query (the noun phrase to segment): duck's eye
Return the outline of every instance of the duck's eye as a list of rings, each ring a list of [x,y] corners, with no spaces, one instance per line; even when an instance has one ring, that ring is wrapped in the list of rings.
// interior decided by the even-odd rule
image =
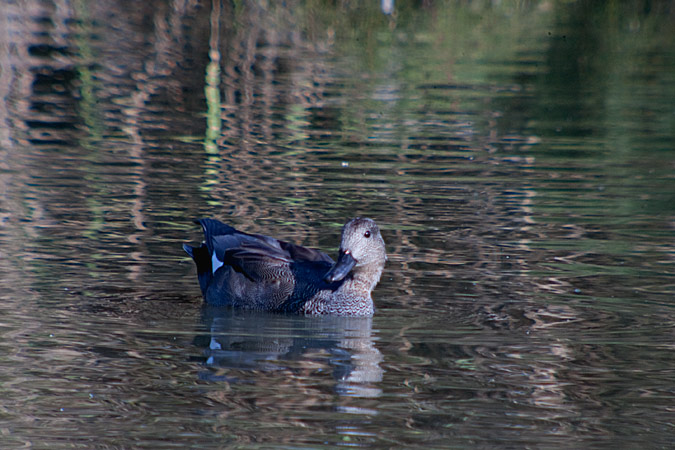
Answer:
[[[371,236],[371,232],[369,230],[365,232],[364,235],[365,238],[369,238]]]

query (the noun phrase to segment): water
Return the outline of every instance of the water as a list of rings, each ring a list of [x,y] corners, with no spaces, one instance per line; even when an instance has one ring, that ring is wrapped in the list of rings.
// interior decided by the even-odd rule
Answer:
[[[0,14],[0,304],[0,438],[3,448],[333,447],[670,447],[675,439],[674,395],[675,279],[675,60],[672,5],[657,3],[533,2],[516,7],[479,1],[462,4],[396,2],[394,15],[383,14],[378,5],[290,5],[151,2],[135,12],[116,4],[4,2]],[[203,309],[193,266],[180,244],[201,239],[193,217],[218,217],[246,231],[270,234],[335,254],[341,224],[357,213],[375,218],[382,228],[390,260],[374,296],[378,310],[372,319],[294,317]]]

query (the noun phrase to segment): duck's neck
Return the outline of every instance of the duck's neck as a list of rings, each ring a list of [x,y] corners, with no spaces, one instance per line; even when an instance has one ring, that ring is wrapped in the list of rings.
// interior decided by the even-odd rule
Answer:
[[[322,292],[319,297],[308,302],[305,306],[304,313],[313,314],[349,315],[360,316],[371,316],[374,312],[374,305],[371,297],[371,293],[379,281],[382,271],[382,267],[377,267],[361,266],[350,274],[342,283],[336,291],[327,290]]]
[[[349,284],[348,290],[362,292],[369,297],[371,293],[379,282],[382,272],[382,268],[375,266],[370,267],[368,266],[362,266],[352,272],[350,279],[346,280],[344,284]]]
[[[382,268],[374,266],[373,267],[363,266],[354,271],[349,278],[345,280],[338,290],[336,298],[331,306],[337,309],[341,309],[347,311],[351,311],[350,314],[367,315],[372,315],[374,311],[373,300],[372,302],[371,293],[379,281],[382,272]]]
[[[362,285],[367,288],[369,293],[374,289],[379,282],[383,271],[383,265],[377,264],[372,264],[357,268],[353,273],[354,280]]]

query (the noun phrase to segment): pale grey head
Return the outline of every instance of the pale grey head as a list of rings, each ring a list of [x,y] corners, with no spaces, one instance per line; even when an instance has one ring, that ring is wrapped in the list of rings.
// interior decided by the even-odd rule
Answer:
[[[378,226],[372,219],[357,217],[346,223],[343,227],[338,261],[324,277],[325,281],[332,282],[344,279],[351,271],[355,278],[360,278],[372,285],[371,290],[379,281],[385,263],[387,259],[385,245]]]

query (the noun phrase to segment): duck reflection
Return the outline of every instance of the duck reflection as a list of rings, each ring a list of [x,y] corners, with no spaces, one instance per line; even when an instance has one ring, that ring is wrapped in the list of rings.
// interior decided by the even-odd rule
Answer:
[[[383,371],[380,365],[383,357],[374,344],[372,333],[372,317],[310,316],[300,316],[236,310],[206,306],[203,310],[202,319],[208,333],[195,339],[195,344],[204,349],[203,363],[208,369],[200,374],[200,378],[209,381],[236,383],[269,382],[269,372],[289,372],[303,378],[302,383],[312,383],[330,372],[334,381],[334,391],[342,396],[367,397],[377,397],[382,393],[378,384],[382,381]]]

